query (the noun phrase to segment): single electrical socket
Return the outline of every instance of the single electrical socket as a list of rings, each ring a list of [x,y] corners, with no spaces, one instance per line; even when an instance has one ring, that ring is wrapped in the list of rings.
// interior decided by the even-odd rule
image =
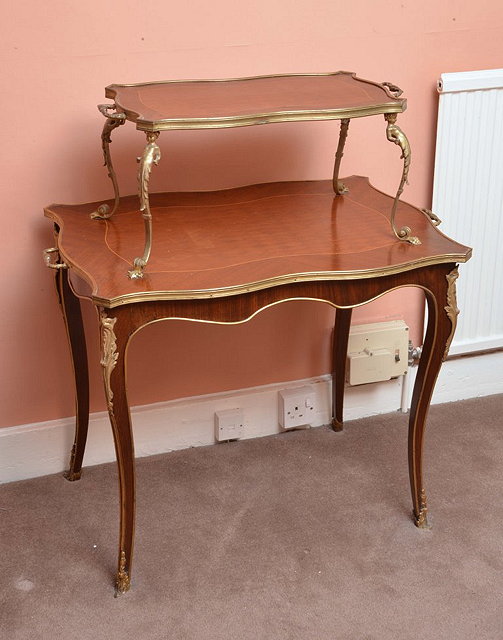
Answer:
[[[215,437],[218,442],[238,439],[243,437],[244,433],[244,419],[243,410],[239,408],[233,409],[223,410],[215,412]]]
[[[315,391],[313,385],[306,385],[306,386],[282,390],[278,393],[279,403],[279,421],[282,428],[287,429],[309,426],[312,422],[316,411],[315,400]]]

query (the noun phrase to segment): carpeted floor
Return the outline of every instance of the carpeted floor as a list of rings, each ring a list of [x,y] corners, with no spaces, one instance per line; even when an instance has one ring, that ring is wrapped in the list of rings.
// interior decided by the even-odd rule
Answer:
[[[138,511],[132,591],[114,600],[113,593],[118,523],[117,478],[114,464],[85,469],[81,482],[70,483],[56,475],[0,486],[0,638],[7,640],[112,639],[167,640],[415,640],[502,640],[503,634],[503,401],[502,395],[431,407],[426,443],[426,481],[433,531],[420,531],[412,524],[406,456],[407,417],[397,413],[350,422],[341,434],[324,428],[293,432],[265,438],[193,449],[138,460]]]

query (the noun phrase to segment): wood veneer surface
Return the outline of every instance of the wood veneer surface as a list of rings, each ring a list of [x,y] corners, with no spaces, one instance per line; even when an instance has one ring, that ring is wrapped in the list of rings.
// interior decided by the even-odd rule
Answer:
[[[381,112],[390,111],[400,112],[405,108],[406,100],[395,98],[381,86],[356,78],[349,72],[338,72],[334,74],[264,77],[223,81],[194,81],[157,83],[130,85],[111,85],[106,88],[106,97],[113,98],[119,110],[126,112],[131,121],[154,123],[164,120],[191,120],[242,117],[260,114],[274,114],[345,109],[360,110],[366,108],[387,105]]]
[[[470,256],[470,249],[444,236],[420,210],[405,203],[399,203],[397,226],[408,224],[423,243],[418,246],[396,240],[388,223],[393,199],[373,188],[365,177],[353,177],[344,180],[350,192],[343,196],[334,196],[331,181],[269,183],[215,192],[152,194],[153,236],[152,254],[143,279],[131,280],[126,276],[134,258],[143,252],[144,226],[136,196],[122,197],[119,209],[111,219],[103,221],[90,219],[89,215],[99,203],[72,205],[52,205],[44,211],[60,227],[59,246],[61,255],[90,285],[93,297],[114,307],[120,298],[162,292],[165,298],[208,297],[212,294],[227,295],[242,292],[248,287],[256,289],[301,279],[308,280],[371,277],[410,269],[426,264],[466,261]]]

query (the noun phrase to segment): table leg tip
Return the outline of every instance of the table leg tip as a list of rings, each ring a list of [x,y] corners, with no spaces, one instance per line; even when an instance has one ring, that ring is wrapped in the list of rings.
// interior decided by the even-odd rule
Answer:
[[[126,586],[124,583],[118,584],[116,581],[115,585],[115,589],[114,598],[117,598],[123,594],[128,592],[131,586],[131,582],[130,584],[129,580]]]
[[[131,584],[130,579],[128,575],[123,573],[119,573],[116,580],[115,587],[115,598],[129,591]]]
[[[71,482],[75,481],[80,480],[82,471],[77,472],[69,470],[64,472],[63,477],[67,480]]]
[[[338,420],[335,418],[333,418],[332,421],[332,429],[337,432],[339,432],[343,430],[343,422]]]
[[[126,555],[124,551],[121,551],[120,556],[119,564],[119,568],[117,574],[115,584],[115,597],[125,593],[130,589],[131,584],[131,580],[127,570],[126,569]]]
[[[413,520],[415,525],[418,529],[425,530],[431,530],[432,528],[432,524],[430,523],[425,515],[421,514],[418,516],[414,514],[413,515]]]

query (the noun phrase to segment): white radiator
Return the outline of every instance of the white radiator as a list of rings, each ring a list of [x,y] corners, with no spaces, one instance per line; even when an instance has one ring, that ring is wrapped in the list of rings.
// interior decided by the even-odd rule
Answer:
[[[503,347],[503,69],[442,74],[438,84],[440,94],[438,120],[432,209],[442,220],[441,230],[452,238],[473,248],[473,258],[466,264],[461,265],[457,285],[460,313],[457,329],[449,354],[458,354]]]

